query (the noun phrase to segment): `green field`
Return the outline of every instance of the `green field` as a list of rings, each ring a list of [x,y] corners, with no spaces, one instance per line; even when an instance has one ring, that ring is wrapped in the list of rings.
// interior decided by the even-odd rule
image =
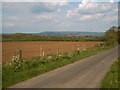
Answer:
[[[80,41],[86,41],[84,42],[89,41],[103,41],[103,37],[99,37],[95,36],[97,37],[93,36],[94,37],[90,36],[61,36],[63,35],[59,36],[49,36],[45,35],[33,34],[17,33],[13,34],[3,34],[2,36],[2,40],[3,42],[7,42],[22,41],[75,41],[73,42]]]

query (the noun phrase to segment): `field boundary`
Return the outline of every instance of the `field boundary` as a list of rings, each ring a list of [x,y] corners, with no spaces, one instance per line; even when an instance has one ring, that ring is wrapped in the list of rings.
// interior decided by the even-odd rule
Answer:
[[[75,62],[88,57],[94,55],[95,55],[102,52],[110,49],[114,47],[112,46],[113,47],[109,47],[97,48],[99,47],[90,48],[84,51],[80,52],[81,51],[76,51],[71,53],[67,53],[56,55],[43,57],[44,58],[36,57],[29,59],[25,60],[24,59],[22,64],[21,61],[22,60],[13,63],[11,66],[11,64],[7,64],[3,65],[3,88],[13,85],[17,83],[31,78],[38,75],[43,74],[46,72],[53,70],[58,68]],[[9,72],[9,77],[8,75]]]
[[[14,56],[15,56],[18,49],[21,49],[22,50],[22,54],[23,58],[30,58],[38,56],[41,56],[41,47],[43,52],[44,51],[45,57],[46,55],[55,54],[53,55],[58,54],[58,50],[59,48],[59,53],[72,52],[76,50],[78,50],[78,47],[81,51],[83,49],[90,48],[96,45],[99,45],[103,42],[4,42],[2,43],[3,45],[3,51],[2,49],[3,53],[2,52],[3,56],[3,63],[8,62],[6,61],[11,61],[13,57]]]

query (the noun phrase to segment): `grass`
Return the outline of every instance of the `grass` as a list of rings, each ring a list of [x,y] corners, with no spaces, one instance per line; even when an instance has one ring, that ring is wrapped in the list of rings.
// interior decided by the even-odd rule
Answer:
[[[110,69],[105,76],[102,82],[101,87],[102,88],[120,88],[119,86],[120,84],[120,77],[118,81],[118,61],[120,60],[120,56],[111,67]],[[118,85],[118,83],[119,83],[119,84]]]
[[[2,89],[2,64],[0,62],[0,89]]]
[[[114,48],[112,47],[105,47],[101,48],[95,47],[94,48],[90,48],[85,51],[78,51],[67,53],[60,54],[58,55],[54,55],[42,57],[35,57],[30,59],[24,60],[23,58],[22,62],[22,66],[19,67],[19,63],[13,63],[10,67],[10,64],[3,64],[2,66],[3,70],[2,77],[2,82],[3,88],[5,88],[9,86],[13,85],[17,83],[28,79],[33,77],[44,73],[52,70],[66,65],[80,60],[87,57],[100,53],[111,48]]]

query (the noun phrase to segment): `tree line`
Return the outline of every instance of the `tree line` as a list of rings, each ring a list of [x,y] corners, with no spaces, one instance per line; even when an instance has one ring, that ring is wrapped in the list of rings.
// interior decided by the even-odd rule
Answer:
[[[81,41],[81,42],[86,41],[100,41],[104,40],[100,37],[96,37],[92,36],[94,37],[90,36],[52,36],[44,35],[30,34],[18,33],[14,33],[16,34],[4,34],[2,35],[2,39],[3,43],[5,41],[72,41],[76,42]]]
[[[120,26],[112,26],[111,28],[106,31],[104,36],[104,40],[106,43],[106,45],[111,46],[109,45],[114,45],[120,43]]]
[[[3,43],[5,41],[73,41],[77,42],[82,41],[80,42],[89,41],[98,41],[105,42],[105,44],[111,46],[109,45],[113,45],[119,43],[120,43],[120,26],[112,26],[111,28],[106,31],[104,36],[95,36],[97,37],[93,36],[50,36],[46,35],[45,37],[45,35],[29,34],[20,33],[10,34],[4,34],[2,35],[2,39]]]

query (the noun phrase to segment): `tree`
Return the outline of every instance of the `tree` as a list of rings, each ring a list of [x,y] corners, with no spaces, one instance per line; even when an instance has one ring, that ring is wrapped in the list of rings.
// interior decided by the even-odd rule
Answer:
[[[109,30],[107,30],[105,34],[105,38],[106,44],[110,46],[111,45],[117,44],[118,40],[118,27],[116,26],[111,27]]]
[[[118,43],[120,43],[120,26],[118,26]]]

